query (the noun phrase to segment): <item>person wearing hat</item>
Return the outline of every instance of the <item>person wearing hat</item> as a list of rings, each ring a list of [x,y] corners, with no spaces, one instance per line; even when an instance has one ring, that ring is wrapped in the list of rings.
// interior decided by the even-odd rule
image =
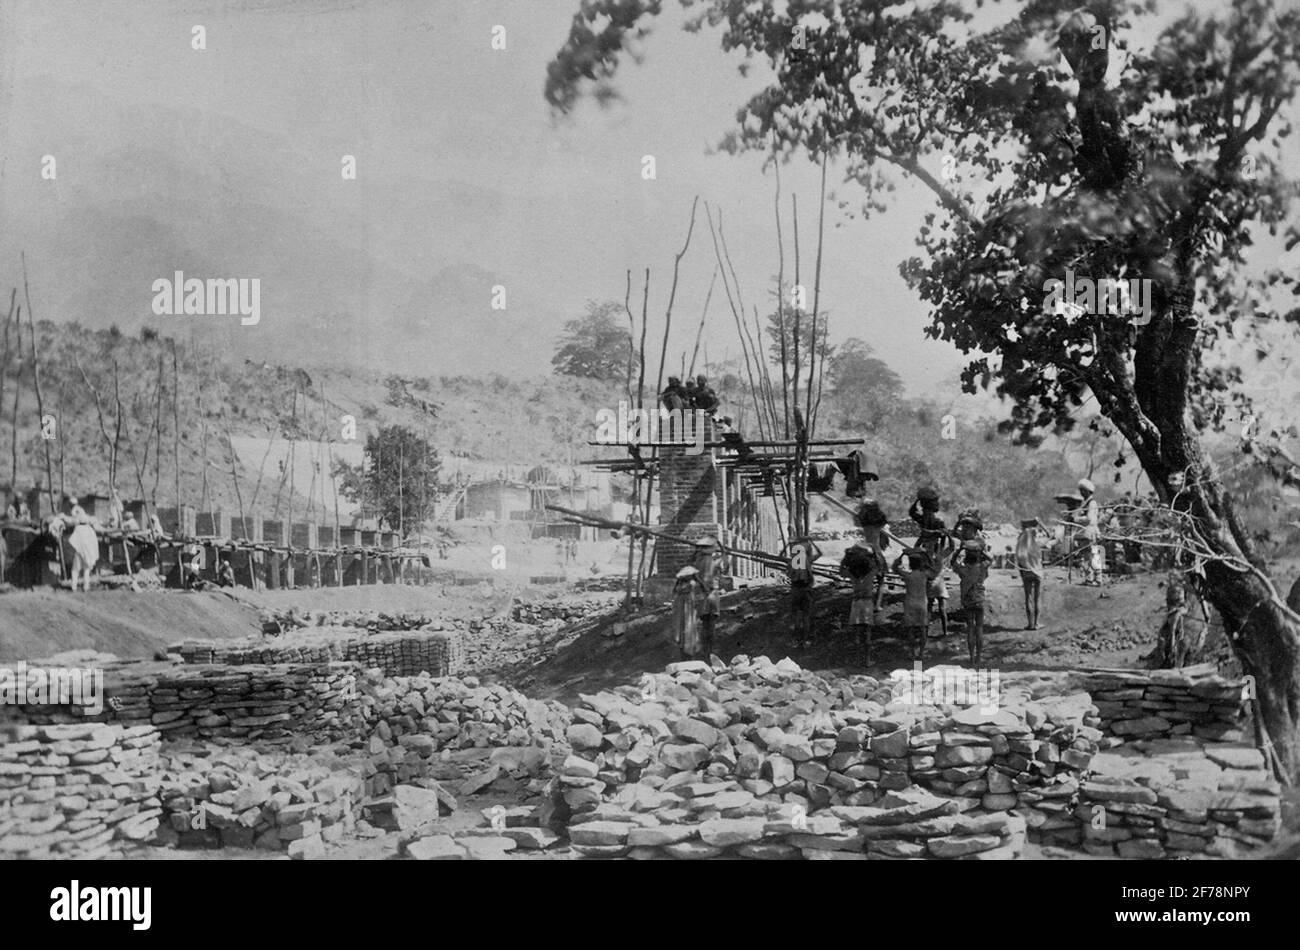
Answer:
[[[701,651],[700,632],[700,609],[704,598],[702,589],[698,581],[699,571],[692,565],[686,565],[676,574],[673,597],[675,640],[682,660],[695,659]]]
[[[981,660],[984,628],[985,586],[989,569],[989,560],[984,542],[979,539],[967,539],[953,555],[951,566],[960,579],[961,595],[961,606],[964,614],[969,658],[972,665],[977,665]]]
[[[697,571],[697,580],[703,596],[700,606],[700,644],[701,652],[706,661],[712,652],[715,627],[720,610],[720,579],[726,570],[721,546],[715,538],[707,537],[699,540],[694,547],[696,552],[693,565]]]
[[[1083,478],[1078,481],[1077,487],[1082,500],[1079,508],[1075,511],[1076,523],[1082,527],[1079,535],[1083,542],[1082,550],[1085,579],[1083,583],[1087,586],[1100,586],[1104,567],[1103,552],[1100,535],[1100,514],[1098,502],[1095,496],[1096,488],[1093,482],[1087,478]]]
[[[795,645],[806,648],[812,645],[812,627],[813,597],[815,578],[812,569],[814,563],[824,553],[810,538],[796,538],[787,543],[781,554],[788,563],[788,574],[791,590],[792,624],[795,630]]]
[[[1037,517],[1020,520],[1021,530],[1017,540],[1015,555],[1016,564],[1022,583],[1027,621],[1026,630],[1039,630],[1039,613],[1041,588],[1043,573],[1042,553],[1039,543],[1039,536],[1044,530]]]

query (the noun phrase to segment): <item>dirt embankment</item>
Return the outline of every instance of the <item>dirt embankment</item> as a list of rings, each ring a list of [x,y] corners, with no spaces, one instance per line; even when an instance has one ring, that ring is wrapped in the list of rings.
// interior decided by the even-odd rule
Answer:
[[[262,635],[259,613],[262,609],[314,611],[374,611],[378,613],[425,613],[433,617],[477,618],[508,608],[512,590],[478,584],[464,587],[382,585],[254,592],[244,588],[195,592],[168,590],[93,590],[89,593],[47,589],[10,591],[0,594],[0,662],[39,658],[71,650],[90,649],[128,659],[148,659],[167,646],[187,639],[228,640]]]
[[[0,593],[0,662],[39,658],[70,650],[91,649],[129,659],[151,658],[161,648],[187,638],[231,639],[258,634],[261,628],[256,607],[220,592],[204,592],[107,590],[76,593],[62,590],[40,589]]]

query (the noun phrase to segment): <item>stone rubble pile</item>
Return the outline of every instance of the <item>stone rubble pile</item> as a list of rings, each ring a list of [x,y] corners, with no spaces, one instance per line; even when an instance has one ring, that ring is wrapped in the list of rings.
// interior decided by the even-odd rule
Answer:
[[[336,770],[295,760],[280,761],[252,750],[233,750],[211,758],[202,750],[203,755],[181,750],[164,756],[162,778],[158,794],[166,821],[156,843],[169,846],[254,848],[285,852],[293,859],[322,858],[326,842],[336,842],[353,832],[360,816],[366,787],[357,769]]]
[[[114,841],[138,842],[152,838],[159,824],[160,810],[157,799],[160,733],[149,725],[130,726],[83,724],[79,725],[9,726],[0,731],[0,859],[27,858],[101,858],[112,854]]]
[[[502,684],[483,685],[476,677],[386,677],[373,670],[366,673],[360,685],[361,709],[371,730],[364,749],[369,755],[366,778],[368,793],[379,796],[396,786],[428,779],[455,783],[459,794],[471,794],[488,789],[498,792],[539,794],[546,786],[541,776],[550,770],[553,749],[563,742],[570,719],[567,709],[558,703],[533,700]]]
[[[641,685],[583,697],[566,736],[572,748],[552,789],[575,852],[584,856],[775,857],[824,859],[824,851],[892,858],[1009,857],[1018,855],[1028,832],[1046,843],[1078,845],[1126,857],[1222,854],[1266,843],[1278,830],[1278,792],[1255,749],[1189,737],[1103,754],[1099,712],[1085,692],[1033,699],[1025,687],[1006,688],[990,705],[935,704],[902,680],[882,682],[866,676],[828,679],[799,669],[793,662],[739,656],[729,665],[693,662],[673,664]],[[1134,755],[1150,764],[1136,775],[1116,773]],[[1102,803],[1110,824],[1094,829],[1095,805]]]
[[[570,721],[569,711],[559,703],[534,700],[503,684],[482,684],[476,676],[435,678],[426,674],[409,677],[387,677],[368,670],[360,683],[360,706],[366,720],[373,725],[372,745],[376,738],[385,745],[397,744],[405,735],[422,734],[432,739],[434,750],[536,745],[545,750],[563,738]]]
[[[1181,669],[1141,671],[1120,670],[1097,672],[1085,678],[1084,687],[1091,695],[1101,717],[1103,730],[1108,734],[1126,740],[1191,735],[1212,741],[1241,742],[1248,711],[1244,684],[1218,676],[1211,663]]]
[[[1086,696],[1051,702],[1016,701],[998,708],[921,705],[895,698],[896,684],[864,676],[832,680],[800,669],[793,661],[743,657],[713,667],[697,661],[670,665],[665,674],[648,678],[640,691],[629,687],[582,697],[566,736],[574,752],[564,761],[553,794],[568,812],[570,841],[578,854],[649,856],[634,849],[663,847],[670,857],[716,857],[734,846],[740,856],[826,858],[828,852],[887,857],[959,857],[988,851],[1001,858],[1020,853],[1026,830],[1025,817],[1005,812],[1033,802],[1038,789],[1076,781],[1095,751],[1100,732],[1084,722],[1091,709]],[[628,824],[670,829],[629,833]]]

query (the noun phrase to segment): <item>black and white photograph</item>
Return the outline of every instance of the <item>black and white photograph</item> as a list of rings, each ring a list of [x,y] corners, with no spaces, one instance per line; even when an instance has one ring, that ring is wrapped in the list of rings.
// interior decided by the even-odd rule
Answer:
[[[333,896],[303,923],[332,934],[331,915],[416,902],[452,925],[461,893],[528,892],[554,926],[580,893],[713,913],[734,901],[748,905],[866,886],[867,917],[1003,921],[1147,941],[1201,927],[1221,942],[1292,916],[1265,871],[1300,855],[1300,1],[1286,0],[0,0],[0,873],[19,924],[108,923],[100,932],[186,934],[198,895]],[[211,933],[302,934],[297,917],[253,918],[225,902]],[[785,876],[781,862],[907,862]]]

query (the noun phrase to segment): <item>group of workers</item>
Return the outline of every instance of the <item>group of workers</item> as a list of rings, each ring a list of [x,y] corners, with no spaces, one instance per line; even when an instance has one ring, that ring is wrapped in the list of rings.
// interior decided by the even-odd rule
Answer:
[[[892,571],[903,583],[903,626],[907,632],[913,659],[923,660],[932,616],[937,613],[940,623],[940,637],[949,635],[948,592],[944,576],[945,568],[952,570],[960,580],[960,603],[965,623],[968,654],[971,664],[979,664],[983,649],[985,586],[991,561],[979,509],[967,509],[959,513],[954,528],[950,531],[939,514],[940,498],[935,490],[927,487],[920,490],[907,512],[919,531],[914,544],[906,544],[889,531],[888,520],[876,501],[868,499],[857,516],[865,537],[847,550],[839,568],[854,585],[849,624],[869,664],[872,660],[872,630],[878,625],[886,575]],[[890,564],[885,553],[892,540],[901,550]]]
[[[913,543],[905,543],[890,531],[888,518],[876,499],[864,499],[856,518],[864,537],[846,550],[839,569],[853,587],[848,623],[869,664],[872,660],[872,631],[879,626],[887,574],[901,578],[903,590],[903,622],[913,659],[923,660],[933,617],[938,617],[940,638],[949,635],[948,589],[944,572],[951,571],[958,579],[969,663],[978,665],[983,657],[987,577],[993,562],[979,509],[960,510],[950,530],[940,514],[940,496],[934,488],[922,487],[907,511],[918,532]],[[678,573],[676,589],[678,644],[684,657],[708,656],[712,648],[723,565],[722,549],[716,539],[706,538],[697,543],[694,562]],[[1077,493],[1060,497],[1067,507],[1062,519],[1071,548],[1067,556],[1082,563],[1086,585],[1099,585],[1104,567],[1100,537],[1100,514],[1095,485],[1087,478],[1079,480]],[[815,582],[813,566],[823,553],[810,537],[790,539],[781,552],[790,586],[790,606],[795,648],[811,646]],[[1044,548],[1053,536],[1036,516],[1020,520],[1013,561],[1023,588],[1026,630],[1040,630]],[[900,551],[891,561],[886,553],[892,542]]]
[[[70,496],[66,499],[66,510],[46,517],[41,521],[38,542],[49,547],[49,557],[64,562],[59,547],[65,543],[72,556],[70,571],[71,590],[88,592],[94,570],[100,561],[100,542],[102,533],[117,532],[135,547],[136,555],[132,560],[139,562],[142,555],[150,551],[156,556],[158,543],[169,538],[156,512],[150,514],[148,528],[143,528],[133,513],[123,506],[117,494],[112,492],[103,520],[88,514],[77,498]],[[192,544],[184,547],[179,558],[177,582],[184,589],[202,589],[211,583],[203,578],[204,558],[202,547]],[[5,508],[6,523],[35,526],[28,503],[16,496]],[[216,586],[231,587],[236,584],[233,566],[228,556],[221,556],[214,572]],[[140,589],[132,573],[131,584],[134,589]],[[1,558],[7,545],[0,545]],[[6,566],[0,559],[0,570]]]
[[[666,385],[659,398],[663,407],[669,411],[681,411],[700,410],[712,416],[719,406],[719,399],[704,375],[697,375],[693,380],[688,378],[684,386],[679,376],[670,376]]]

